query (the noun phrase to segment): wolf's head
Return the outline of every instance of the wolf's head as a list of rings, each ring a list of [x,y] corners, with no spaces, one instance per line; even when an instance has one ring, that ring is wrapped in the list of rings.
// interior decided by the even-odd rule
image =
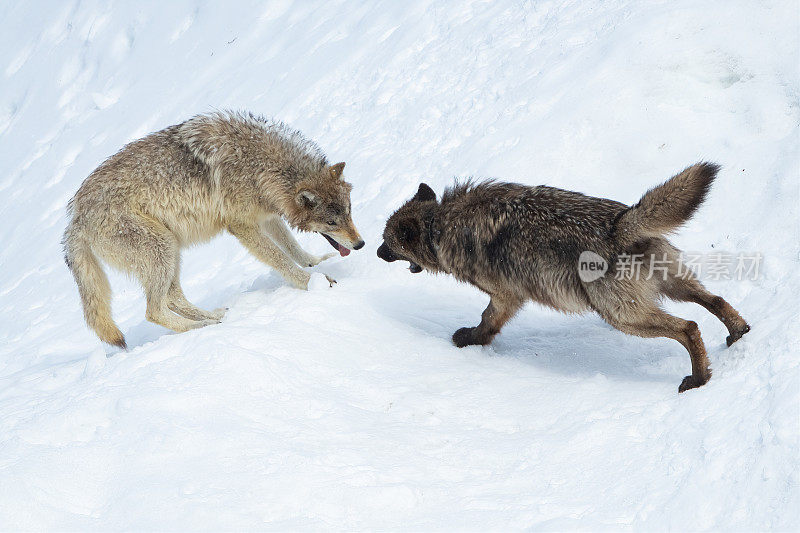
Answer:
[[[293,218],[294,225],[300,230],[320,233],[343,256],[348,255],[352,249],[358,250],[364,246],[364,242],[355,227],[351,217],[350,193],[352,186],[343,179],[342,174],[345,164],[344,162],[324,167],[319,175],[313,176],[299,182],[295,188]]]
[[[414,197],[398,209],[387,221],[383,236],[384,241],[377,251],[378,257],[388,262],[399,260],[410,261],[409,270],[413,273],[418,273],[425,269],[435,272],[440,270],[438,259],[432,243],[432,230],[433,216],[437,205],[435,192],[426,184],[422,183]]]

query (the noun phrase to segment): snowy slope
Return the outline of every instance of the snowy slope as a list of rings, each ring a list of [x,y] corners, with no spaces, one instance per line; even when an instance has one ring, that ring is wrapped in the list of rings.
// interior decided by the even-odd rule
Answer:
[[[800,529],[800,371],[798,367],[800,96],[798,5],[794,1],[532,2],[127,2],[0,2],[0,525],[0,529],[647,529]],[[705,282],[739,309],[754,329],[732,348],[724,348],[725,327],[698,306],[669,304],[669,309],[700,324],[715,374],[707,386],[678,396],[676,387],[691,366],[683,348],[668,339],[638,339],[615,331],[595,316],[566,316],[529,304],[487,348],[456,349],[449,341],[455,328],[476,324],[488,298],[443,276],[416,275],[375,258],[385,218],[425,180],[439,192],[457,176],[489,176],[532,184],[545,183],[631,203],[653,185],[701,158],[724,165],[707,204],[674,241],[686,251],[763,253],[759,280]],[[335,288],[302,292],[290,288],[227,236],[184,253],[183,284],[189,298],[204,308],[231,307],[222,324],[178,335],[144,321],[144,298],[134,282],[112,273],[115,317],[132,348],[126,353],[103,347],[83,323],[76,290],[59,252],[67,201],[92,169],[126,142],[200,112],[225,107],[248,109],[284,120],[317,141],[333,160],[347,160],[346,176],[353,184],[353,216],[369,246],[315,268],[339,279]],[[330,250],[320,236],[306,234],[300,240],[312,253]]]

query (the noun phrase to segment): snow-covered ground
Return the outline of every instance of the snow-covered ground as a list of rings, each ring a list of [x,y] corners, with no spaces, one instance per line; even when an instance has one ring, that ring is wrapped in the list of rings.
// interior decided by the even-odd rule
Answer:
[[[800,526],[799,216],[800,118],[798,2],[733,0],[470,2],[297,2],[0,2],[0,529],[447,529],[797,530]],[[669,309],[700,324],[715,373],[709,385],[678,396],[677,386],[690,369],[687,352],[673,340],[626,337],[594,316],[567,316],[529,304],[487,348],[455,349],[449,338],[456,328],[477,323],[488,297],[443,276],[416,275],[374,257],[386,217],[425,180],[439,192],[457,176],[481,176],[570,188],[631,203],[650,187],[701,158],[719,162],[724,168],[699,215],[673,240],[686,251],[763,254],[758,280],[705,280],[742,312],[754,330],[731,348],[724,348],[725,327],[697,305],[669,304]],[[177,335],[144,321],[144,300],[135,282],[112,273],[115,316],[131,347],[127,353],[104,347],[84,325],[74,284],[60,256],[66,202],[93,168],[128,141],[205,110],[243,108],[284,120],[318,142],[334,161],[346,160],[356,222],[368,247],[315,268],[339,280],[333,289],[294,291],[228,235],[184,253],[183,284],[190,299],[205,308],[231,307],[222,324]],[[317,234],[300,238],[312,253],[331,250]]]

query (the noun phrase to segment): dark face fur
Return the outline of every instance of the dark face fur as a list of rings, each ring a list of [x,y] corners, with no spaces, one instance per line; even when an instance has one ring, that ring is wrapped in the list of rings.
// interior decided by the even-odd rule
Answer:
[[[418,273],[425,269],[432,271],[439,271],[438,262],[432,241],[432,230],[431,226],[435,212],[438,206],[435,193],[429,186],[423,183],[419,187],[415,196],[401,207],[388,219],[383,235],[384,241],[377,251],[378,257],[388,262],[399,260],[410,261],[409,270],[413,273]]]

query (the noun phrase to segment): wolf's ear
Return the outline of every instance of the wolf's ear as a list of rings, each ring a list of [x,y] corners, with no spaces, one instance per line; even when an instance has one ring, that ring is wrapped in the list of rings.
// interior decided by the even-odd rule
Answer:
[[[309,190],[301,190],[296,197],[298,204],[307,208],[312,208],[316,207],[319,203],[319,198],[316,194]]]
[[[329,167],[329,171],[331,175],[335,180],[341,178],[343,170],[345,166],[345,162],[341,162],[336,164]]]
[[[412,200],[419,201],[436,201],[436,195],[434,191],[425,183],[421,183],[416,194]]]
[[[398,238],[401,243],[406,244],[412,244],[419,238],[419,231],[416,225],[413,221],[409,219],[404,220],[400,220],[398,224]]]

